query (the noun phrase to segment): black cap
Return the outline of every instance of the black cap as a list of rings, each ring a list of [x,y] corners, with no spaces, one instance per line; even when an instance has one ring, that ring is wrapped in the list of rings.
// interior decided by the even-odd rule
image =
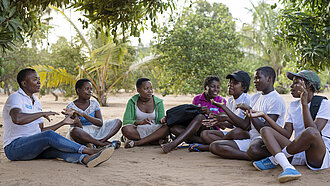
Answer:
[[[228,74],[226,77],[226,79],[234,78],[237,81],[241,82],[245,82],[248,86],[249,87],[251,79],[248,73],[244,71],[240,71],[242,70],[238,71],[234,71],[232,74]]]

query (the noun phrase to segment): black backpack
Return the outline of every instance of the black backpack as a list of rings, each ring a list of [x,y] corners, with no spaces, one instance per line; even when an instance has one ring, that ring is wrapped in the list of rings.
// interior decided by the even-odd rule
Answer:
[[[180,105],[167,110],[166,113],[166,125],[170,127],[174,125],[182,125],[187,126],[193,120],[196,115],[201,114],[201,107],[191,104],[182,104],[184,105]]]
[[[320,107],[321,103],[323,99],[327,99],[326,97],[320,96],[313,96],[310,107],[310,112],[313,120],[315,120],[317,113]]]

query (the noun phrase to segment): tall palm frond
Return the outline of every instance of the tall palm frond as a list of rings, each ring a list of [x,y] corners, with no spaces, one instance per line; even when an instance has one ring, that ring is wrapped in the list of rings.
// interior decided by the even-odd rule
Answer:
[[[66,19],[74,28],[78,34],[80,38],[88,49],[89,51],[90,54],[91,52],[92,51],[90,46],[87,41],[83,35],[77,27],[65,13],[58,8],[54,6],[50,5],[49,4],[49,8],[50,8],[61,13]]]
[[[41,82],[41,86],[45,86],[48,88],[56,88],[63,84],[72,86],[75,84],[76,78],[66,71],[66,69],[62,68],[57,68],[55,69],[54,67],[47,65],[36,65],[31,67],[36,70],[38,73],[40,77]]]

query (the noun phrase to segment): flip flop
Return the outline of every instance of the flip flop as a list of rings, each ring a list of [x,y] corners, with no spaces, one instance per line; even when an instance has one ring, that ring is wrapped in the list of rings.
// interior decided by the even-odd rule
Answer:
[[[120,137],[120,141],[125,143],[128,139],[124,136],[123,135]]]
[[[180,149],[184,149],[189,148],[194,144],[190,144],[188,143],[182,142],[181,144],[176,147],[176,148]]]
[[[116,149],[120,148],[121,144],[122,143],[118,140],[113,140],[115,141],[106,141],[110,143],[109,144],[103,147],[100,148],[103,148],[114,147],[114,149]]]
[[[120,148],[121,144],[122,143],[118,140],[115,140],[111,142],[112,146],[116,149]]]
[[[91,158],[87,161],[86,166],[90,168],[91,167],[95,167],[100,164],[106,161],[110,158],[114,151],[114,148],[113,147],[110,147],[106,148],[93,155],[91,155]]]
[[[134,146],[135,145],[133,140],[127,140],[125,143],[124,149],[125,148],[133,148]]]
[[[189,152],[202,152],[197,148],[203,144],[195,143],[188,146],[190,147],[188,148]]]

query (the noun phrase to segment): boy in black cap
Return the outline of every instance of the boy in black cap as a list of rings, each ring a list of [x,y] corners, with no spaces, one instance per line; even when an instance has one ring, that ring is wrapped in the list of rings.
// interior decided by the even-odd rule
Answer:
[[[201,137],[207,145],[197,144],[192,145],[189,149],[191,151],[209,151],[209,144],[213,142],[213,141],[225,139],[227,140],[232,139],[244,139],[249,138],[249,133],[241,128],[236,126],[235,122],[239,123],[242,122],[245,116],[241,109],[236,109],[236,105],[240,103],[245,103],[249,105],[251,97],[248,93],[251,78],[246,72],[242,71],[236,71],[231,74],[227,75],[226,79],[230,79],[227,85],[228,89],[228,94],[233,96],[228,99],[227,106],[223,103],[216,105],[220,108],[225,111],[226,114],[222,114],[216,115],[214,114],[209,116],[209,118],[203,121],[203,125],[209,127],[214,126],[219,130],[205,130],[201,132]],[[221,131],[220,128],[224,129],[227,128],[235,128],[229,132]]]
[[[284,182],[296,179],[302,176],[292,165],[307,165],[310,169],[315,170],[330,168],[330,101],[327,100],[320,96],[314,96],[314,92],[319,89],[321,84],[318,76],[314,71],[304,70],[297,73],[288,72],[287,77],[292,80],[291,93],[294,98],[301,98],[290,103],[287,113],[285,125],[283,128],[278,127],[272,119],[262,112],[258,111],[252,111],[249,113],[249,117],[262,117],[266,119],[270,125],[270,127],[263,127],[261,130],[261,135],[269,152],[273,155],[262,160],[253,162],[253,165],[259,170],[265,170],[274,168],[279,164],[283,169],[283,173],[278,176],[278,182]],[[295,139],[290,142],[290,138],[293,133],[293,129],[295,132]],[[292,159],[291,163],[287,160],[291,157]],[[318,99],[321,98],[318,103],[314,100]],[[315,105],[318,105],[316,110],[314,109]]]

